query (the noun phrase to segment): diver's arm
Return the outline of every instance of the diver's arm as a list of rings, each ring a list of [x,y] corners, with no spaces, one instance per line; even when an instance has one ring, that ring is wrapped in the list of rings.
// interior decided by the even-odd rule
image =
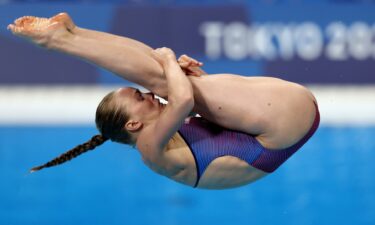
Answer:
[[[179,129],[191,111],[194,105],[193,89],[189,80],[183,72],[177,62],[173,51],[167,48],[160,48],[153,51],[154,58],[163,66],[168,82],[168,97],[169,95],[168,103],[159,116],[159,117],[143,134],[143,136],[139,136],[140,141],[139,141],[141,149],[155,149],[154,153],[155,153],[154,157],[157,157],[164,150],[166,145]]]

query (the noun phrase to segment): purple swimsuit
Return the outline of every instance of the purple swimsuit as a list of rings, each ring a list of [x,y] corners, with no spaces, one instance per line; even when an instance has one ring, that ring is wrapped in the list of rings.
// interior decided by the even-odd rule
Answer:
[[[193,154],[196,163],[197,171],[197,180],[195,184],[195,188],[198,184],[200,178],[210,163],[215,159],[222,156],[233,156],[245,161],[250,165],[265,172],[271,173],[275,170],[293,154],[307,142],[317,129],[319,124],[320,118],[319,112],[316,105],[316,116],[313,124],[310,130],[302,139],[292,146],[288,148],[279,150],[270,150],[264,147],[257,141],[255,137],[248,134],[226,129],[210,122],[200,117],[196,117],[192,118],[179,129],[180,134],[188,145]]]

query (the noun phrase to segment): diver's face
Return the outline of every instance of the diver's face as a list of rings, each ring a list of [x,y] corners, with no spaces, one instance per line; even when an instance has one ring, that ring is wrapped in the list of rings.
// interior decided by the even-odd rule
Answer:
[[[117,104],[121,107],[125,107],[125,111],[127,112],[130,118],[144,122],[144,120],[151,120],[158,118],[163,108],[163,104],[161,104],[159,100],[151,93],[142,93],[137,89],[129,87],[121,88],[117,90],[114,97]]]

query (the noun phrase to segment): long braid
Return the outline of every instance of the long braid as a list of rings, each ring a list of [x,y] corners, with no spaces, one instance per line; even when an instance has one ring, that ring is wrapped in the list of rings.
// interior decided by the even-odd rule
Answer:
[[[55,166],[66,162],[76,157],[81,154],[94,149],[98,146],[102,144],[109,139],[101,135],[96,135],[91,138],[91,140],[83,144],[79,145],[63,154],[56,158],[48,162],[43,165],[35,167],[31,169],[31,172],[34,172],[40,170],[44,168]]]
[[[100,103],[98,107],[96,113],[96,123],[97,127],[102,135],[93,136],[91,140],[74,148],[54,159],[48,162],[43,165],[32,168],[30,172],[34,172],[45,168],[55,166],[66,162],[76,157],[81,154],[93,149],[102,144],[109,139],[116,142],[127,144],[134,145],[134,142],[129,132],[124,129],[124,125],[128,120],[128,115],[122,107],[120,107],[116,104],[115,97],[116,92],[114,91],[106,95]]]

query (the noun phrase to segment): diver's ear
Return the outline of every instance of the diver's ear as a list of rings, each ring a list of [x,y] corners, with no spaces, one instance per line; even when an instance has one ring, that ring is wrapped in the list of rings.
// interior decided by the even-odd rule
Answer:
[[[133,120],[129,120],[125,125],[125,129],[131,132],[136,132],[140,130],[143,126],[143,123],[139,121]]]

